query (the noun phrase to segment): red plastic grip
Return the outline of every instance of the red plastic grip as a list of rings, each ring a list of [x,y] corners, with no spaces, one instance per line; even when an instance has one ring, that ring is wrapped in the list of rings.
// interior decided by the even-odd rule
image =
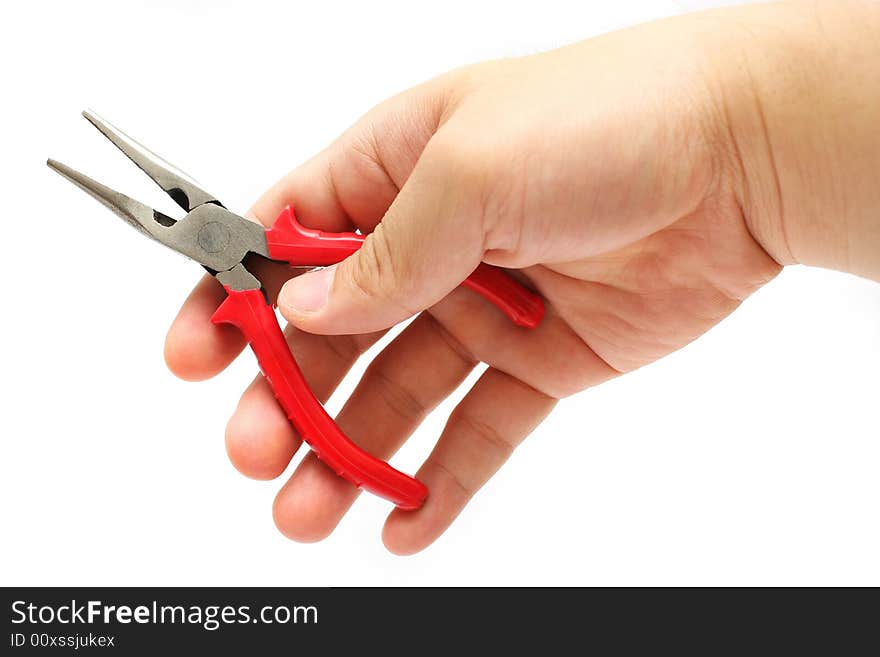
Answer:
[[[275,223],[266,233],[269,254],[272,259],[288,262],[293,265],[324,266],[340,262],[360,248],[365,236],[351,232],[331,233],[304,227],[297,221],[292,206],[287,206],[279,215]],[[481,262],[477,268],[462,284],[478,293],[502,311],[516,325],[531,328],[536,327],[544,316],[545,310],[543,299],[517,282],[501,269]]]
[[[338,474],[361,488],[389,500],[402,509],[418,509],[429,494],[424,484],[365,452],[352,442],[339,428],[310,390],[284,338],[274,310],[267,302],[261,290],[234,291],[226,287],[228,296],[212,316],[212,323],[227,323],[236,326],[246,337],[275,395],[294,427],[319,458]]]
[[[303,227],[296,218],[292,206],[286,206],[279,215],[271,228],[266,230],[266,236],[270,258],[277,260],[287,262],[295,266],[326,266],[340,262],[360,248],[366,236],[352,232],[333,233]]]
[[[545,308],[543,298],[523,286],[502,269],[482,262],[468,278],[463,281],[462,285],[476,292],[503,311],[514,324],[528,328],[534,328],[539,324],[545,313]]]

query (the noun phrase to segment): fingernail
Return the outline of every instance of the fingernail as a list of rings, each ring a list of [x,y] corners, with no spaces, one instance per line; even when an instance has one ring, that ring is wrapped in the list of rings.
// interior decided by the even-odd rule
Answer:
[[[287,309],[300,314],[314,313],[322,309],[326,304],[329,296],[329,292],[337,267],[334,265],[323,269],[301,275],[285,283],[279,295],[278,303]]]

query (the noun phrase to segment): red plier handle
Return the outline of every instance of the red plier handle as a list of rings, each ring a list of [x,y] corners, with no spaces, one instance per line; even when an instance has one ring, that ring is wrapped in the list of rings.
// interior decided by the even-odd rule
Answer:
[[[361,247],[364,237],[356,233],[329,233],[307,229],[298,224],[291,208],[286,208],[269,231],[229,211],[212,195],[150,151],[102,119],[86,111],[85,117],[187,212],[183,218],[177,220],[112,189],[60,163],[49,159],[48,165],[94,197],[143,234],[200,263],[222,283],[228,295],[212,317],[214,323],[227,323],[238,327],[248,340],[277,399],[300,436],[336,473],[363,488],[388,499],[403,509],[417,509],[429,493],[422,483],[363,451],[338,428],[309,388],[285,340],[274,310],[263,293],[261,282],[245,267],[249,253],[299,266],[324,266],[342,261]],[[500,308],[516,325],[535,327],[545,313],[542,299],[496,268],[481,264],[463,283]]]
[[[297,221],[292,207],[288,206],[279,214],[274,225],[265,232],[270,258],[294,265],[326,266],[337,263],[359,250],[366,236],[352,232],[331,233],[304,227]],[[482,263],[462,284],[487,299],[506,315],[514,324],[528,328],[536,327],[545,313],[543,299],[517,282],[500,268]]]
[[[212,317],[214,323],[228,323],[238,327],[246,337],[275,395],[295,429],[321,460],[339,475],[363,489],[389,500],[402,509],[419,509],[429,493],[424,484],[364,451],[342,432],[311,391],[285,340],[274,310],[260,289],[236,290],[226,286],[227,297]],[[357,250],[365,238],[357,233],[328,233],[305,228],[296,221],[292,208],[288,207],[281,214],[273,227],[266,234],[271,258],[296,264],[329,265],[340,261]],[[544,314],[543,300],[495,267],[480,265],[465,283],[495,304],[518,325],[534,328]]]
[[[225,287],[228,295],[212,317],[214,324],[228,323],[238,327],[246,337],[273,392],[295,429],[321,460],[340,476],[370,492],[389,500],[399,507],[409,510],[419,508],[428,494],[427,488],[416,479],[399,471],[361,449],[342,432],[311,391],[289,348],[281,330],[274,310],[260,290],[235,290]]]

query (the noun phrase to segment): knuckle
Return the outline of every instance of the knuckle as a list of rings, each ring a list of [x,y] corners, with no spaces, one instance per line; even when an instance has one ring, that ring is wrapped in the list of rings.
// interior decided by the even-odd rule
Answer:
[[[381,363],[375,363],[372,369],[370,379],[376,383],[379,394],[386,406],[402,419],[405,423],[410,424],[418,421],[428,413],[429,407],[412,388],[394,379],[388,372],[384,371]]]
[[[485,462],[491,463],[493,468],[497,468],[508,459],[516,447],[516,443],[502,436],[498,430],[469,412],[461,411],[456,414],[454,419],[456,428],[478,451]]]
[[[478,487],[476,488],[472,487],[470,483],[465,481],[454,469],[446,465],[441,459],[434,455],[432,455],[425,461],[425,465],[432,468],[445,479],[448,480],[465,500],[470,500],[477,491]]]
[[[355,336],[339,335],[325,335],[320,337],[326,347],[327,352],[333,355],[340,364],[346,364],[354,362],[361,354],[362,350]]]
[[[493,160],[495,156],[490,141],[468,131],[449,129],[437,133],[426,149],[429,161],[439,170],[442,177],[455,182],[456,188],[467,192],[482,189],[490,178]]]
[[[466,446],[466,450],[480,467],[473,470],[456,467],[455,462],[449,462],[440,455],[433,453],[426,463],[431,465],[460,490],[465,499],[470,499],[503,464],[511,455],[516,445],[505,438],[495,429],[466,411],[456,411],[450,419],[450,428],[457,436],[461,446]]]
[[[435,175],[446,184],[460,214],[478,227],[484,245],[488,245],[490,234],[494,232],[502,213],[507,213],[511,208],[510,183],[516,177],[512,169],[516,158],[509,157],[503,140],[498,140],[495,136],[485,135],[478,131],[455,128],[438,134],[430,144],[429,161],[436,171]]]
[[[407,272],[408,268],[404,260],[391,246],[381,223],[376,228],[365,240],[356,257],[349,260],[352,264],[345,270],[353,287],[369,300],[398,306],[409,315],[415,314],[416,310],[407,307],[404,301],[408,296],[411,277]]]
[[[364,295],[371,298],[383,298],[389,289],[394,289],[396,282],[396,277],[394,271],[394,263],[388,260],[388,254],[390,250],[385,243],[381,223],[372,234],[367,236],[355,259],[353,259],[354,266],[351,272],[352,281]]]
[[[501,435],[497,429],[471,415],[465,414],[460,419],[461,423],[472,436],[482,442],[485,446],[486,450],[494,455],[499,463],[506,461],[513,452],[516,445],[512,442]]]

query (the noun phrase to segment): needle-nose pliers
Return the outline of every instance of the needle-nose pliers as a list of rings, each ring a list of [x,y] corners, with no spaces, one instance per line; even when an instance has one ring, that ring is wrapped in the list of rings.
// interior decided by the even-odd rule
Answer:
[[[93,113],[83,112],[85,117],[158,185],[187,213],[179,221],[116,191],[52,159],[48,165],[105,205],[141,233],[202,264],[225,288],[227,296],[211,318],[215,324],[229,323],[241,330],[254,351],[262,371],[293,426],[318,457],[342,477],[404,509],[418,509],[429,493],[422,483],[363,451],[338,428],[309,388],[285,340],[273,308],[258,278],[246,266],[246,259],[255,256],[300,267],[320,267],[339,262],[359,249],[366,236],[355,232],[331,233],[307,228],[298,223],[291,206],[284,209],[270,230],[231,212],[192,179]],[[545,314],[543,300],[497,268],[481,263],[463,284],[487,299],[519,326],[533,329]]]

